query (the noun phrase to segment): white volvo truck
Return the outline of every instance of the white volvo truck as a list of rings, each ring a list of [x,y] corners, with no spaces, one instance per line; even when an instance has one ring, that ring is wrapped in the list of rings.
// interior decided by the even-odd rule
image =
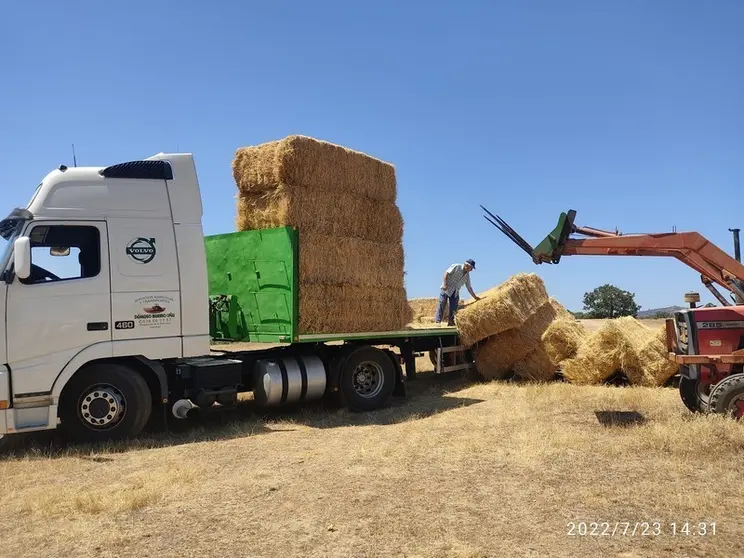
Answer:
[[[299,335],[293,330],[277,339],[284,345],[253,351],[212,353],[210,328],[215,322],[214,300],[238,302],[227,293],[210,293],[200,191],[192,154],[159,154],[147,159],[101,167],[59,168],[46,175],[25,208],[16,208],[0,224],[0,234],[6,242],[0,263],[3,319],[0,325],[0,436],[62,427],[72,439],[93,441],[136,436],[152,418],[185,417],[191,409],[210,409],[235,405],[238,393],[252,391],[258,404],[277,405],[329,397],[360,411],[378,408],[392,395],[405,395],[404,379],[415,379],[415,354],[429,350],[439,372],[473,367],[471,359],[459,344],[455,328],[409,331]],[[240,341],[272,340],[260,323],[276,332],[276,320],[257,318],[258,326],[241,329]],[[297,306],[296,290],[286,304]],[[380,349],[380,345],[400,350]]]

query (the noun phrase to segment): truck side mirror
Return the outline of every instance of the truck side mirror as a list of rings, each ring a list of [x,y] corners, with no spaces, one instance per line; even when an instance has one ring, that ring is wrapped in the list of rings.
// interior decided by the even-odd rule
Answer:
[[[14,243],[14,271],[16,276],[20,279],[27,279],[31,273],[31,249],[29,237],[24,236],[16,239]]]

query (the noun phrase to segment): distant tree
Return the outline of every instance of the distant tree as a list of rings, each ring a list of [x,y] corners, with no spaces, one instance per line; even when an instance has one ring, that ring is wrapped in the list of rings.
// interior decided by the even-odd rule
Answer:
[[[659,311],[655,313],[655,319],[664,319],[673,317],[673,313],[666,311]]]
[[[575,312],[570,312],[573,316],[574,318],[579,319],[584,319],[587,317],[586,316],[585,312],[577,311],[573,311]]]
[[[605,284],[585,294],[583,299],[584,309],[590,318],[615,318],[625,316],[631,316],[636,317],[642,306],[635,303],[634,294],[609,284]]]

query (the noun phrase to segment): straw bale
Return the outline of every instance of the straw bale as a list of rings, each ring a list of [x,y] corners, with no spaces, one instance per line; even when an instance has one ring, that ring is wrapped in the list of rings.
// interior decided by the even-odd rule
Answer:
[[[644,344],[639,353],[639,358],[642,364],[644,381],[643,384],[649,386],[661,386],[679,371],[679,365],[667,359],[668,353],[666,346],[666,331],[664,326],[663,326],[655,331],[652,337]]]
[[[330,284],[342,284],[367,287],[401,287],[404,282],[404,252],[402,243],[392,244],[383,244],[371,241],[300,232],[299,253],[300,280],[303,285],[315,283]]]
[[[558,367],[556,362],[551,358],[543,346],[541,345],[515,364],[513,368],[515,375],[524,380],[529,380],[539,382],[549,381],[554,379],[556,375]]]
[[[475,361],[478,372],[486,379],[497,379],[502,377],[519,361],[538,348],[544,331],[555,318],[557,314],[555,308],[550,302],[546,302],[519,328],[513,328],[486,339],[475,346]]]
[[[543,334],[542,339],[542,344],[545,351],[553,363],[558,364],[568,358],[574,357],[577,353],[582,343],[587,338],[587,332],[583,324],[573,317],[570,313],[566,312],[566,315],[559,315],[548,327]]]
[[[478,374],[487,380],[494,380],[503,379],[510,371],[511,365],[503,355],[504,346],[500,339],[496,337],[492,337],[479,342],[472,350],[475,364]]]
[[[342,237],[357,238],[383,243],[399,243],[403,235],[403,221],[401,213],[395,203],[373,200],[325,188],[303,189],[293,189],[282,186],[271,191],[249,194],[237,194],[237,206],[236,229],[240,231],[289,226],[298,227],[301,232],[325,234]]]
[[[477,342],[513,328],[521,327],[537,309],[548,301],[548,296],[543,281],[534,273],[520,273],[511,277],[503,283],[481,295],[481,300],[471,303],[456,314],[456,322],[463,345],[471,346]]]
[[[301,333],[347,333],[403,330],[406,322],[407,304],[405,288],[374,288],[343,285],[301,284],[299,296],[299,328]]]
[[[240,148],[236,151],[232,165],[234,180],[242,192],[258,192],[272,190],[281,184],[293,188],[326,188],[339,193],[347,193],[381,201],[396,202],[396,179],[394,166],[365,154],[328,142],[301,135],[293,135],[282,139],[254,146]]]
[[[617,371],[623,371],[631,384],[643,384],[643,369],[639,354],[642,347],[649,338],[652,331],[633,317],[624,317],[606,321],[599,329],[589,336],[580,347],[575,357],[565,360],[562,364],[563,376],[570,381],[581,384],[597,384],[605,381]]]
[[[417,322],[422,322],[428,320],[426,319],[433,321],[436,313],[438,302],[438,298],[432,297],[427,298],[420,298],[410,299],[408,303],[411,309],[412,315],[412,321]]]

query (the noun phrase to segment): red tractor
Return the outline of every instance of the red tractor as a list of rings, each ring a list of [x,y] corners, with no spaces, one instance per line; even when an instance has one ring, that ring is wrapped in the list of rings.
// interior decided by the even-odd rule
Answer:
[[[534,263],[559,263],[562,256],[579,255],[623,256],[663,256],[676,258],[700,273],[702,281],[722,306],[697,308],[695,297],[687,298],[691,307],[677,312],[666,321],[666,336],[669,359],[680,365],[679,391],[682,401],[691,411],[727,414],[739,418],[744,417],[744,288],[744,266],[740,262],[738,229],[729,229],[734,233],[736,258],[732,257],[697,232],[678,232],[624,235],[617,231],[612,232],[574,225],[576,213],[573,209],[560,215],[557,226],[535,249],[502,219],[481,206],[486,213],[484,217],[530,255]],[[726,299],[715,286],[728,290],[733,302]],[[575,233],[583,237],[572,237]]]

